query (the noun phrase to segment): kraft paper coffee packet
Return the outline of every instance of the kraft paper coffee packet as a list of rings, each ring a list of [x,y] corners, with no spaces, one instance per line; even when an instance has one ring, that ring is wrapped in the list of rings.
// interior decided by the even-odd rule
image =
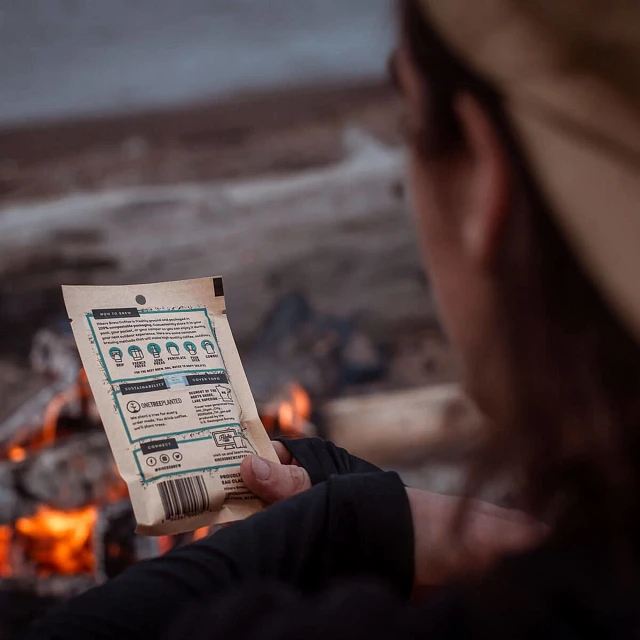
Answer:
[[[127,483],[137,522],[137,532],[149,535],[173,534],[241,519],[263,508],[261,502],[243,486],[238,467],[246,455],[257,454],[277,462],[275,452],[260,420],[228,322],[221,277],[152,284],[119,286],[63,286],[63,293],[73,332],[119,471]]]

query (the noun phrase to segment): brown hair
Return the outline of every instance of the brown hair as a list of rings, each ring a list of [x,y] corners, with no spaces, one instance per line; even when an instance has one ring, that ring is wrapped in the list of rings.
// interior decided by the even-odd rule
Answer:
[[[637,510],[640,505],[640,481],[638,466],[640,447],[640,347],[614,317],[568,247],[538,186],[507,116],[499,91],[453,54],[425,18],[416,0],[402,0],[401,10],[404,41],[428,89],[428,114],[426,126],[415,142],[421,154],[431,159],[457,153],[464,145],[464,138],[452,103],[459,92],[469,92],[481,103],[508,155],[512,172],[513,211],[502,238],[500,253],[495,266],[510,375],[512,415],[507,424],[489,429],[476,471],[485,478],[507,471],[518,479],[524,505],[538,517],[553,518],[557,533],[569,533],[585,526],[618,535],[636,535]]]

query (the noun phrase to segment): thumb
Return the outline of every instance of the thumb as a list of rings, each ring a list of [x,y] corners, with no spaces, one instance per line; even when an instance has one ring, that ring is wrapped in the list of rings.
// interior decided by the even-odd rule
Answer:
[[[305,469],[296,465],[286,465],[275,463],[258,456],[249,456],[243,460],[240,470],[244,482],[247,488],[267,503],[272,503],[287,498],[311,488],[311,482],[308,474]]]

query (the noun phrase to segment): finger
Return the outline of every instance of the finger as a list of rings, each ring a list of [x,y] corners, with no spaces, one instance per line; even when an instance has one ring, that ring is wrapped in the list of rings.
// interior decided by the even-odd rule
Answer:
[[[293,459],[292,455],[286,447],[280,442],[276,441],[272,441],[273,447],[279,459],[282,464],[293,464]]]
[[[246,487],[267,503],[272,503],[292,496],[311,488],[311,483],[308,473],[303,468],[296,465],[281,465],[257,456],[250,456],[242,461],[240,472]]]

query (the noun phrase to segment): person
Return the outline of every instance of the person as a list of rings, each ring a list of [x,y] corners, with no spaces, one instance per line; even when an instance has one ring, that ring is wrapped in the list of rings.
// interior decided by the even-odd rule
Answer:
[[[274,505],[193,544],[131,568],[112,581],[70,601],[31,628],[30,638],[219,638],[286,639],[422,637],[431,638],[640,638],[640,463],[640,289],[635,281],[640,270],[640,77],[640,4],[632,0],[401,0],[403,34],[392,65],[405,99],[411,187],[419,237],[442,317],[463,365],[466,388],[486,416],[483,443],[469,472],[470,488],[476,491],[491,479],[507,479],[515,489],[521,512],[406,488],[395,474],[382,472],[321,440],[278,443],[281,467],[253,457],[242,462],[245,484]]]

